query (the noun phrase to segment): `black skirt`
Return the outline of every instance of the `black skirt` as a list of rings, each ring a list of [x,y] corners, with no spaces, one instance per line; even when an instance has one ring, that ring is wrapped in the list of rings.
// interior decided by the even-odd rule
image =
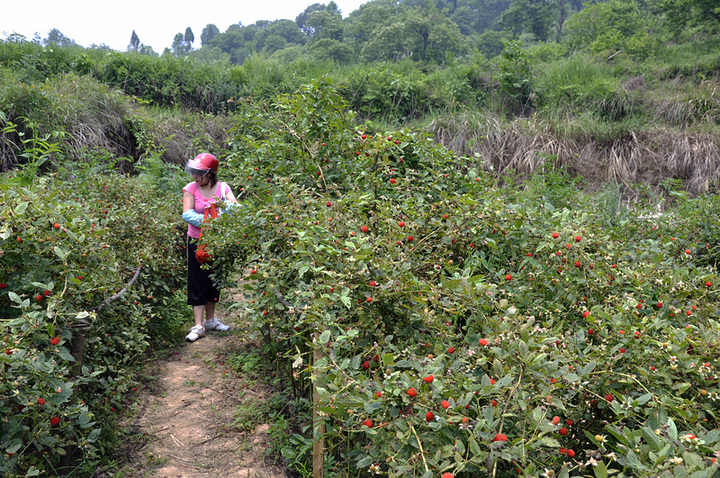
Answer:
[[[195,306],[205,305],[207,302],[216,303],[219,301],[220,293],[213,280],[213,276],[215,272],[212,267],[208,268],[202,268],[195,255],[198,244],[198,240],[188,236],[187,243],[187,250],[188,254],[187,259],[188,268],[187,281],[188,297],[187,301],[188,305]]]

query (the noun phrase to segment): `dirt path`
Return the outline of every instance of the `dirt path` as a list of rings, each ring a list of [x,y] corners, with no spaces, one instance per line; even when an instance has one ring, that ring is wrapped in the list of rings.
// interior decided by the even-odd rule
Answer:
[[[149,373],[158,378],[156,383],[142,391],[139,401],[135,404],[136,412],[125,419],[122,427],[137,439],[126,442],[124,453],[128,460],[121,476],[171,478],[211,477],[284,478],[286,474],[267,457],[270,424],[244,420],[238,424],[238,410],[264,410],[264,402],[272,392],[265,386],[231,370],[225,363],[234,353],[254,346],[243,342],[244,331],[233,329],[229,332],[212,332],[193,343],[182,343],[169,358],[156,361]]]

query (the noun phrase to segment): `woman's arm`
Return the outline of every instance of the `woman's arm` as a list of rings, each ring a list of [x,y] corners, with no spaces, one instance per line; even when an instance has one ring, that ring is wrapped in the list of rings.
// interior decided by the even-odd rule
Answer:
[[[200,227],[204,219],[204,215],[196,212],[194,209],[194,196],[187,191],[183,191],[183,212],[182,216],[183,220],[196,227]]]

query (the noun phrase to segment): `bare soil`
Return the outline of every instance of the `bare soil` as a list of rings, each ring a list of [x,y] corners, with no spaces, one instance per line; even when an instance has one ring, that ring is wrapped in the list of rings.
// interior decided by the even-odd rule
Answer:
[[[236,411],[238,407],[263,409],[264,403],[273,392],[269,387],[232,370],[223,363],[236,349],[256,346],[243,342],[244,332],[238,328],[227,332],[211,331],[194,343],[183,342],[168,358],[156,361],[147,372],[158,380],[140,392],[139,400],[135,403],[136,413],[130,413],[121,426],[132,438],[124,446],[121,454],[126,457],[126,465],[118,476],[129,477],[184,478],[201,477],[285,478],[287,474],[269,457],[270,423],[236,423]]]

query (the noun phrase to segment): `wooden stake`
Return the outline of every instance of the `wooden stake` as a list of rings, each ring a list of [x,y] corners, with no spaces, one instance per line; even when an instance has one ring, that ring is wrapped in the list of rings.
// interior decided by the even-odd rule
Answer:
[[[325,426],[324,421],[320,419],[318,413],[319,395],[316,389],[315,381],[313,379],[313,407],[312,411],[313,429],[313,436],[314,440],[313,447],[313,478],[322,478],[324,475],[324,442]],[[315,350],[313,358],[315,364],[322,357],[317,348],[320,332],[315,332],[313,343]]]

